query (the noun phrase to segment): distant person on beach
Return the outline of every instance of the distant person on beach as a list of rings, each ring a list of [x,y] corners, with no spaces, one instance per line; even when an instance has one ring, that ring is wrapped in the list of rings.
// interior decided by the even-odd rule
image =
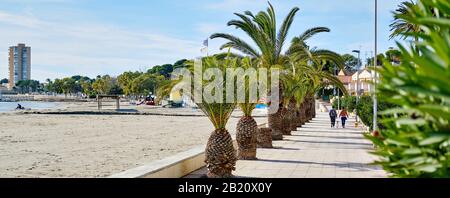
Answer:
[[[345,128],[346,121],[348,117],[348,113],[345,108],[346,107],[344,107],[339,116],[341,117],[342,125],[343,128]]]
[[[331,127],[334,128],[335,126],[335,125],[337,114],[336,110],[332,107],[332,108],[329,112],[329,114],[331,122]]]
[[[18,104],[16,108],[16,109],[21,110],[25,108],[19,104]]]

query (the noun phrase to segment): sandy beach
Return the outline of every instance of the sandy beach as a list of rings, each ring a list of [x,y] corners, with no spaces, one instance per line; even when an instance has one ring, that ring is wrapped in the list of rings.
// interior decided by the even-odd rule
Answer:
[[[157,160],[162,159],[183,151],[205,144],[213,128],[206,116],[166,116],[144,115],[44,115],[13,113],[1,113],[0,118],[0,177],[104,177]],[[143,107],[146,112],[155,112],[184,113],[190,115],[202,115],[198,110],[189,108],[176,109],[156,108]],[[58,111],[67,111],[96,108],[94,103],[69,103],[59,106]],[[229,121],[228,128],[234,137],[236,123],[239,119],[239,111]],[[265,117],[257,117],[256,121],[260,124],[267,122]]]

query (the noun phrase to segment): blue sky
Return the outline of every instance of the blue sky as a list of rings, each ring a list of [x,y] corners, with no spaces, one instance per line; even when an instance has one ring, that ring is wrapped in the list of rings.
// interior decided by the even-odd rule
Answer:
[[[105,74],[116,75],[126,71],[145,71],[153,65],[172,63],[180,59],[201,56],[200,50],[203,40],[213,33],[218,32],[231,33],[246,39],[244,34],[225,24],[230,20],[236,18],[233,13],[247,10],[257,12],[267,7],[267,1],[263,0],[167,0],[163,1],[131,0],[0,0],[0,79],[8,76],[7,69],[8,47],[20,43],[25,43],[32,47],[32,78],[43,81],[47,78],[58,78],[78,74],[92,77]],[[330,28],[332,32],[320,34],[309,41],[309,45],[332,50],[342,54],[361,48],[363,58],[370,55],[374,45],[374,0],[272,0],[280,22],[292,7],[296,6],[300,8],[289,35],[289,39],[312,27],[325,26]],[[382,52],[395,45],[394,41],[388,41],[389,25],[392,20],[392,12],[402,0],[379,0],[379,47]],[[210,41],[210,53],[218,52],[223,40],[218,39]]]

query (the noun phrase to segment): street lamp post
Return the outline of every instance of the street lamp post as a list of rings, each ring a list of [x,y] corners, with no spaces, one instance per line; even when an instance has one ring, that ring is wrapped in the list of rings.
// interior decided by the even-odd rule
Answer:
[[[356,72],[357,79],[356,80],[356,106],[358,105],[359,101],[359,94],[360,90],[359,85],[359,71],[361,67],[360,50],[355,50],[351,51],[358,54],[358,68]],[[355,114],[356,123],[358,123],[358,114],[357,109],[355,109],[356,115]]]
[[[377,27],[378,7],[378,2],[379,1],[375,0],[375,47],[374,66],[375,67],[374,74],[374,78],[373,97],[373,130],[375,133],[378,129],[377,122],[377,110],[378,112],[377,105],[378,105],[376,92],[377,86],[377,70],[376,72],[377,64]]]
[[[338,102],[337,110],[340,110],[340,98],[339,94],[340,96],[339,88],[335,86],[335,90],[337,93],[337,104]],[[338,70],[336,65],[335,64],[334,72],[337,77],[339,72]]]

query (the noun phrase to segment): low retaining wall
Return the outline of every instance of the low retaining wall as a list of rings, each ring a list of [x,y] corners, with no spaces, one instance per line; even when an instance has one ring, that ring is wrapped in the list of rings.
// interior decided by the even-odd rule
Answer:
[[[206,166],[205,162],[205,153],[204,153],[206,145],[203,145],[175,155],[164,159],[152,162],[148,164],[124,171],[120,173],[114,174],[107,178],[180,178],[189,175],[189,174]],[[237,142],[233,140],[234,147],[237,148]],[[267,125],[266,123],[257,126],[263,127]]]
[[[204,162],[205,157],[204,152],[205,146],[201,146],[175,155],[161,160],[155,161],[151,163],[109,176],[108,178],[180,178],[189,174],[190,173],[203,167],[206,165]]]

